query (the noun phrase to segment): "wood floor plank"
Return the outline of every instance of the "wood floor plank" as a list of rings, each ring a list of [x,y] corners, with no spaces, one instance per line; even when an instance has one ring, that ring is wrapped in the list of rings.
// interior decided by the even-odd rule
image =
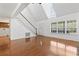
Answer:
[[[74,55],[74,56],[79,54],[79,48],[78,50],[79,44],[78,46],[79,42],[68,40],[69,41],[62,40],[64,39],[53,38],[41,36],[38,36],[36,40],[36,38],[31,38],[28,40],[24,38],[22,39],[12,40],[9,45],[9,48],[1,49],[0,50],[0,55],[3,56],[59,56],[57,55],[62,56]],[[74,51],[69,49],[72,48],[74,49]],[[59,45],[56,44],[59,43]],[[76,49],[77,47],[77,51]],[[64,47],[65,46],[67,47]]]

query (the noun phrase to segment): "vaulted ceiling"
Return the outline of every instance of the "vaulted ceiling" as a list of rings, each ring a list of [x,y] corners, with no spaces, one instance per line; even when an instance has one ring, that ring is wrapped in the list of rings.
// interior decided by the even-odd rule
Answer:
[[[17,5],[17,3],[0,3],[0,18],[3,18],[10,17]]]
[[[56,17],[59,17],[73,13],[79,12],[79,7],[78,7],[79,6],[79,3],[51,3],[52,4],[52,8],[50,10],[48,10],[48,14],[50,14],[51,13],[52,14],[51,11],[53,10],[54,13],[53,13],[53,16],[55,13]],[[34,4],[31,3],[31,4],[29,3],[29,5],[26,7],[29,11],[28,12],[30,13],[31,16],[33,16],[33,17],[35,21],[41,21],[41,20],[45,20],[49,18],[47,15],[47,13],[45,11],[42,5],[34,3]],[[18,4],[18,3],[0,3],[0,18],[10,17],[13,12]],[[24,8],[27,5],[27,3],[24,4],[22,4],[23,6],[22,8]],[[21,11],[23,10],[20,8]],[[50,11],[50,12],[49,11]],[[27,15],[28,15],[28,14]]]
[[[29,4],[27,8],[33,17],[35,21],[42,21],[42,20],[45,20],[51,17],[48,17],[48,14],[50,14],[49,16],[51,16],[52,15],[52,17],[61,17],[61,16],[68,15],[68,14],[76,13],[76,12],[79,12],[79,7],[78,7],[79,6],[79,3],[51,3],[52,4],[52,7],[47,10],[46,10],[46,8],[48,8],[47,6],[45,9],[43,8],[42,4],[35,4],[35,3],[34,4]],[[45,10],[46,10],[48,13],[45,12]],[[50,7],[50,6],[49,6]],[[49,10],[50,9],[50,10]]]
[[[58,17],[66,15],[77,12],[79,12],[79,3],[53,3],[53,6],[56,13],[57,18]]]
[[[29,4],[28,8],[27,8],[31,14],[34,18],[35,19],[37,19],[34,21],[38,21],[42,20],[47,19],[47,17],[45,13],[45,12],[40,4]]]

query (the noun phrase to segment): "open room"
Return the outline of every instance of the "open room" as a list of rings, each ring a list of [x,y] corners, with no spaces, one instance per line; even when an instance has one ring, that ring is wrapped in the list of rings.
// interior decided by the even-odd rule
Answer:
[[[79,56],[79,6],[78,8],[79,4],[79,3],[0,3],[0,56]]]

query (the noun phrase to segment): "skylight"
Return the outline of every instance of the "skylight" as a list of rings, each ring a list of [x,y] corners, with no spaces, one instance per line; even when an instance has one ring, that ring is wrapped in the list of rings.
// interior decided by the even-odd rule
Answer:
[[[53,4],[51,3],[46,4],[48,3],[46,3],[42,3],[44,4],[40,4],[42,5],[45,12],[48,18],[55,17],[56,17],[56,14],[53,8]]]

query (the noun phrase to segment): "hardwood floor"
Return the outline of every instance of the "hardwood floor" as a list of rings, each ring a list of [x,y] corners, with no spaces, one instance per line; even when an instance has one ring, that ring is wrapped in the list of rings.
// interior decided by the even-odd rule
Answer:
[[[79,47],[78,49],[79,45],[79,42],[68,40],[66,40],[55,38],[46,37],[42,36],[38,36],[37,39],[35,38],[26,39],[22,39],[12,40],[9,45],[10,46],[4,49],[0,49],[0,55],[3,56],[66,56],[75,55],[73,56],[79,55]]]

